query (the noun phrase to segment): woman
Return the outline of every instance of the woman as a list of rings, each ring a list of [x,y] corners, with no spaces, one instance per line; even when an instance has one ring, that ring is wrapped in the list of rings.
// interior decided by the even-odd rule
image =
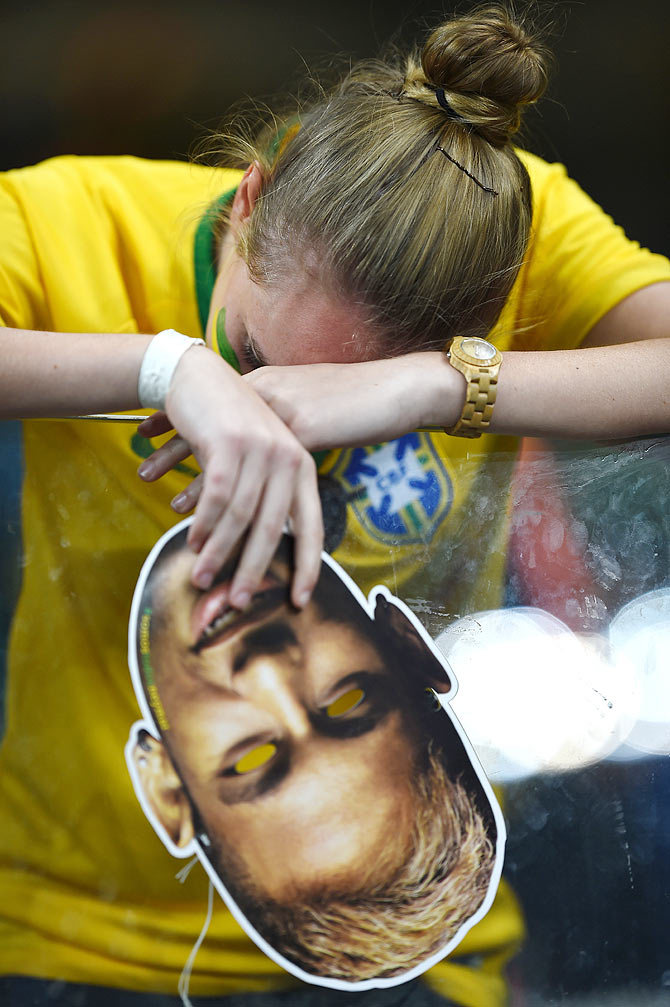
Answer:
[[[303,607],[317,578],[323,527],[312,451],[330,450],[320,465],[348,501],[336,555],[364,590],[381,580],[409,595],[420,571],[455,611],[497,604],[501,581],[504,498],[492,491],[491,464],[506,434],[618,437],[670,429],[668,398],[650,391],[670,358],[667,329],[670,271],[667,261],[633,246],[557,167],[516,152],[511,144],[523,106],[539,98],[547,78],[544,53],[502,10],[492,8],[442,25],[403,70],[376,65],[355,70],[328,99],[285,124],[279,143],[249,152],[245,174],[123,159],[61,159],[7,175],[2,188],[2,410],[7,417],[67,416],[166,405],[133,435],[124,424],[25,423],[24,582],[12,639],[9,715],[0,776],[2,924],[3,973],[142,991],[172,991],[203,919],[204,880],[194,876],[176,893],[171,865],[146,832],[122,764],[122,747],[134,712],[123,652],[128,600],[146,550],[172,518],[198,503],[188,542],[199,554],[192,581],[204,589],[240,535],[249,532],[229,597],[242,609],[262,577],[288,517],[298,544],[292,601]],[[521,928],[506,891],[460,948],[462,956],[490,953],[497,966],[479,973],[452,960],[433,970],[431,985],[458,1003],[497,1004],[505,997],[498,969]],[[227,915],[220,911],[196,962],[192,990],[203,995],[278,987],[278,969],[255,952]],[[488,336],[504,356],[482,364],[442,350],[449,337]],[[179,436],[140,467],[148,488],[134,476],[134,465],[152,449],[146,440],[173,427]],[[197,336],[201,321],[209,348],[150,333],[171,329]],[[445,428],[456,436],[414,434],[422,426]],[[204,476],[185,461],[192,451]]]

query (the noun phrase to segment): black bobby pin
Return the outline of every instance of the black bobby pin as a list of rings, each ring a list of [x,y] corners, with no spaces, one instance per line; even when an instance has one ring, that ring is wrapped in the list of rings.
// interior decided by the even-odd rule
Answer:
[[[426,87],[433,91],[441,108],[446,112],[451,119],[462,125],[469,131],[473,129],[472,124],[455,110],[448,101],[446,97],[444,88],[438,87],[431,84],[426,84]]]
[[[433,90],[436,96],[438,103],[443,110],[448,114],[451,119],[464,125],[468,130],[472,130],[472,125],[454,110],[446,98],[444,89],[430,84],[425,85]],[[447,159],[462,171],[484,191],[494,196],[500,195],[496,190],[486,186],[473,175],[459,162],[454,158],[442,147],[438,143],[435,148],[442,153]]]
[[[463,172],[484,191],[496,197],[499,195],[499,192],[491,188],[486,186],[453,157],[438,143],[435,149],[443,154],[446,158]]]
[[[437,100],[442,109],[448,113],[450,117],[463,122],[463,117],[458,114],[452,107],[447,100],[445,94],[445,89],[436,87],[433,89],[436,96]]]
[[[410,178],[416,174],[434,152],[439,151],[452,163],[463,172],[484,191],[495,197],[499,196],[499,192],[485,185],[471,173],[459,162],[448,153],[436,140],[435,146],[422,156],[419,163],[410,174]],[[446,99],[444,89],[426,83],[429,89],[435,92],[439,104],[453,119],[462,123],[468,130],[472,129],[471,124],[452,109]],[[395,184],[401,180],[399,174],[394,172],[389,179],[379,190],[378,196],[382,196]],[[406,96],[401,93],[389,95],[400,102]]]

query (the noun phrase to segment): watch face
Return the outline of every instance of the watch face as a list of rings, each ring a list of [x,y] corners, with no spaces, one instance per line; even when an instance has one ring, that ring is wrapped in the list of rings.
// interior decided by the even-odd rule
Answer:
[[[476,337],[471,337],[463,340],[461,347],[462,351],[477,360],[486,361],[490,360],[495,357],[497,352],[495,347],[490,343],[483,339]]]

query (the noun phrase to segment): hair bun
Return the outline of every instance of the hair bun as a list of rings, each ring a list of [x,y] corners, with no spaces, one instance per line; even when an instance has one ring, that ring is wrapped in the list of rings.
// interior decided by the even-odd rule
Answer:
[[[421,54],[421,66],[411,60],[408,70],[409,86],[421,84],[444,89],[455,112],[472,124],[485,139],[497,146],[505,145],[520,126],[522,108],[540,98],[546,87],[548,78],[549,53],[503,6],[494,5],[479,8],[470,13],[444,23],[431,34]],[[419,97],[412,86],[412,97]]]

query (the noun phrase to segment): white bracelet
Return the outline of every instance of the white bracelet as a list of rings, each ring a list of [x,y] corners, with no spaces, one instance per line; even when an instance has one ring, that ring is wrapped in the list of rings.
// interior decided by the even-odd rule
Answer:
[[[204,340],[187,336],[172,329],[160,331],[151,341],[145,352],[141,365],[138,378],[138,397],[142,407],[164,410],[166,397],[176,368],[183,354],[193,346],[205,345]]]

